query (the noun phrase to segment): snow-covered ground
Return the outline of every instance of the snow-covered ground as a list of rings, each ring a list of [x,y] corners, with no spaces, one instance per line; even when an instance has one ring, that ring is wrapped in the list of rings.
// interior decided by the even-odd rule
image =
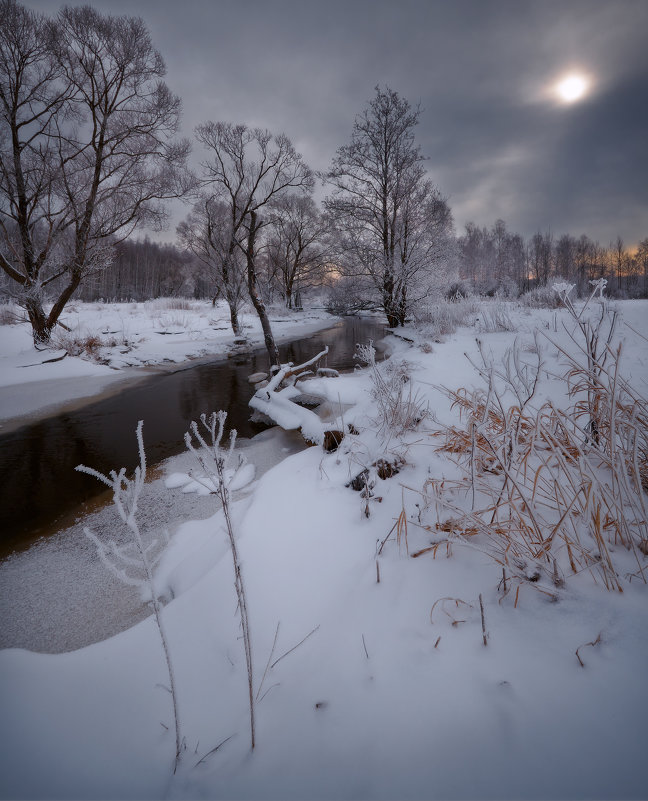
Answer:
[[[510,331],[496,330],[494,307],[482,306],[466,319],[472,324],[439,338],[436,329],[406,329],[379,374],[385,382],[406,375],[404,400],[429,413],[418,424],[399,433],[383,426],[373,371],[306,382],[303,390],[319,394],[345,411],[334,424],[351,430],[336,453],[313,447],[288,457],[251,484],[234,506],[232,518],[247,592],[257,703],[256,749],[250,752],[245,662],[223,514],[215,500],[213,516],[181,525],[164,552],[157,573],[178,692],[178,708],[185,748],[175,776],[173,721],[165,663],[152,616],[110,639],[69,653],[54,655],[10,649],[0,652],[0,686],[2,690],[0,794],[12,798],[647,798],[648,782],[644,766],[648,652],[646,555],[606,540],[623,592],[607,591],[598,561],[574,574],[566,547],[553,548],[561,575],[524,578],[524,570],[512,557],[507,588],[484,535],[450,531],[440,500],[457,505],[471,501],[452,454],[440,451],[442,426],[462,423],[441,385],[450,390],[481,388],[479,346],[497,369],[516,339],[518,360],[529,365],[542,358],[535,408],[547,400],[567,408],[566,366],[554,343],[573,351],[567,332],[575,326],[566,311],[532,310],[510,305],[497,309]],[[616,342],[623,342],[620,371],[644,397],[648,378],[648,302],[619,302]],[[369,499],[348,485],[364,468],[374,485]],[[178,473],[167,475],[168,491],[178,496],[190,488]],[[396,465],[398,473],[384,479],[375,474],[380,459]],[[493,486],[501,488],[503,479],[493,473]]]
[[[51,412],[52,408],[104,393],[120,391],[126,381],[133,382],[146,376],[151,369],[171,369],[180,362],[227,355],[235,345],[227,307],[223,302],[213,307],[209,301],[164,298],[140,303],[69,303],[60,320],[69,330],[57,326],[52,337],[52,347],[44,350],[34,348],[29,323],[0,324],[0,430],[27,417]],[[301,312],[284,310],[270,315],[275,337],[279,341],[308,335],[331,324],[335,319],[325,312],[309,310]],[[243,312],[241,320],[247,348],[263,345],[261,326],[255,312]],[[22,317],[20,310],[0,306],[3,321]]]

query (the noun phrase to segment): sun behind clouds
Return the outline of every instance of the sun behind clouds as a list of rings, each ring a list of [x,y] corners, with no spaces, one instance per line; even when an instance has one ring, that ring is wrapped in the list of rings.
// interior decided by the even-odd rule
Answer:
[[[571,73],[561,78],[555,85],[554,90],[560,102],[567,104],[571,104],[582,100],[587,94],[590,87],[590,81],[585,75],[577,73]]]

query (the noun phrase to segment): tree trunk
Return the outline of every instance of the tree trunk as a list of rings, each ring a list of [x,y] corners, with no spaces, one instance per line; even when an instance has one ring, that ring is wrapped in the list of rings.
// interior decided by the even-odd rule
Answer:
[[[264,340],[268,353],[271,367],[276,364],[277,368],[280,364],[278,349],[276,345],[264,304],[261,299],[259,292],[255,267],[255,239],[258,228],[257,215],[255,211],[250,211],[250,224],[246,250],[248,288],[249,296],[260,319],[264,336]]]
[[[235,337],[239,337],[242,332],[238,315],[238,309],[236,299],[228,298],[228,302],[230,313],[231,326]]]
[[[25,306],[32,328],[32,333],[34,345],[45,345],[49,343],[51,335],[51,326],[48,326],[47,316],[44,311],[40,298],[29,295],[25,302]]]
[[[47,319],[46,325],[48,333],[48,341],[51,333],[66,305],[71,298],[81,282],[82,277],[80,273],[71,273],[69,282],[64,288],[57,299],[54,303]]]

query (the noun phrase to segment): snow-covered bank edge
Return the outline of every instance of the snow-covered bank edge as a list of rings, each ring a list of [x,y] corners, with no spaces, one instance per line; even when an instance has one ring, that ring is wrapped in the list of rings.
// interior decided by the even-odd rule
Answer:
[[[183,301],[181,309],[173,309],[173,299],[127,304],[73,303],[61,320],[71,331],[56,331],[51,349],[35,350],[27,323],[0,326],[0,432],[7,432],[25,424],[115,393],[156,373],[174,371],[213,360],[225,360],[234,347],[234,337],[226,319],[226,311],[222,304],[214,307],[207,301]],[[322,310],[287,311],[270,315],[277,343],[303,338],[334,325],[339,319]],[[242,323],[245,335],[245,349],[254,350],[263,346],[263,338],[259,321],[254,314],[242,314]]]

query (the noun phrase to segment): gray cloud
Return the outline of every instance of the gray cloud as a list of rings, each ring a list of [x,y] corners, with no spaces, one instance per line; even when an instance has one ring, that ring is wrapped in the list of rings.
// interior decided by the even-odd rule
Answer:
[[[606,244],[619,233],[631,244],[648,235],[648,191],[646,187],[648,127],[648,51],[644,40],[648,25],[648,4],[642,0],[546,0],[542,3],[507,0],[401,0],[397,3],[384,0],[134,0],[104,0],[93,4],[110,13],[139,14],[146,21],[168,65],[168,84],[183,98],[185,134],[189,135],[196,124],[209,119],[238,121],[286,132],[315,169],[326,169],[337,147],[348,141],[354,117],[372,96],[375,84],[388,84],[422,109],[418,137],[432,176],[450,200],[459,228],[469,220],[488,225],[502,216],[510,228],[528,236],[539,228],[588,234]],[[549,85],[573,66],[593,75],[593,92],[583,103],[560,107],[546,95]],[[27,5],[52,13],[57,6],[50,0],[31,0]]]

